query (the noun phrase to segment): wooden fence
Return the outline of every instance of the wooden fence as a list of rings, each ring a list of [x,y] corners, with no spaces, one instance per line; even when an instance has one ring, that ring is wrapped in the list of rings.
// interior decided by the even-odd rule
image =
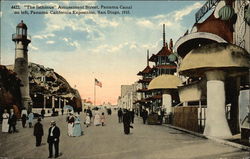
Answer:
[[[198,112],[198,108],[200,107],[194,106],[184,106],[182,107],[174,107],[173,125],[179,127],[192,131],[197,132],[199,132]]]

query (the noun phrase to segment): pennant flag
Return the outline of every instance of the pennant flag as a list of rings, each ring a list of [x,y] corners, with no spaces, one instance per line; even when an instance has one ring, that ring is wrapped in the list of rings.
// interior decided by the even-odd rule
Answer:
[[[102,83],[96,79],[95,80],[95,85],[100,86],[98,87],[102,87]]]

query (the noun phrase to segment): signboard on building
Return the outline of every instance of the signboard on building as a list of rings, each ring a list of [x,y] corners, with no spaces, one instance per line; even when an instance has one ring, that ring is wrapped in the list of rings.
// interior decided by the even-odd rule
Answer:
[[[195,15],[196,21],[196,23],[210,10],[221,0],[208,0],[197,12]]]

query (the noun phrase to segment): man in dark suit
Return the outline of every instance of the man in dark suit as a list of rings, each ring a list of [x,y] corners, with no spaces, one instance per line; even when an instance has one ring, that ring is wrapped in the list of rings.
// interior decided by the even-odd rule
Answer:
[[[89,113],[90,119],[90,121],[93,115],[92,114],[92,110],[91,112],[90,107],[88,107],[88,110],[87,108],[86,113]]]
[[[59,155],[59,145],[60,129],[56,126],[56,122],[55,121],[51,121],[51,127],[49,129],[48,133],[48,137],[47,141],[49,145],[49,157],[47,158],[52,158],[53,156],[53,144],[54,146],[55,152],[55,156],[53,157],[57,158]]]
[[[41,123],[41,118],[38,118],[37,122],[34,126],[34,133],[33,134],[36,138],[36,145],[37,147],[41,145],[42,137],[44,133],[43,129],[43,125]]]
[[[41,116],[43,120],[44,118],[45,112],[44,108],[42,108],[41,112]]]
[[[148,117],[148,113],[146,109],[144,109],[142,113],[143,123],[143,124],[147,124],[146,123]]]
[[[121,107],[118,111],[118,115],[119,123],[120,123],[124,120],[122,119],[123,117],[123,113],[121,109]]]
[[[17,116],[15,114],[13,109],[11,109],[11,112],[8,123],[9,123],[9,133],[13,133],[17,132],[16,127],[17,120]]]
[[[125,112],[123,116],[123,121],[124,129],[124,133],[128,135],[130,132],[130,127],[132,128],[132,126],[130,126],[130,119],[130,115],[128,111],[129,110],[125,110]]]

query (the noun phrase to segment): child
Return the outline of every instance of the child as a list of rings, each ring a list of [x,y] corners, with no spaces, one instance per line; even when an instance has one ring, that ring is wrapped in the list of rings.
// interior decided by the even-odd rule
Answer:
[[[37,122],[34,126],[34,130],[33,134],[36,138],[36,144],[37,148],[39,146],[41,146],[42,136],[44,135],[43,126],[41,123],[41,118],[39,118],[38,117]]]
[[[101,120],[102,126],[104,126],[105,118],[104,111],[101,116]]]
[[[87,128],[90,124],[90,117],[89,113],[86,114],[86,119],[85,121]]]

